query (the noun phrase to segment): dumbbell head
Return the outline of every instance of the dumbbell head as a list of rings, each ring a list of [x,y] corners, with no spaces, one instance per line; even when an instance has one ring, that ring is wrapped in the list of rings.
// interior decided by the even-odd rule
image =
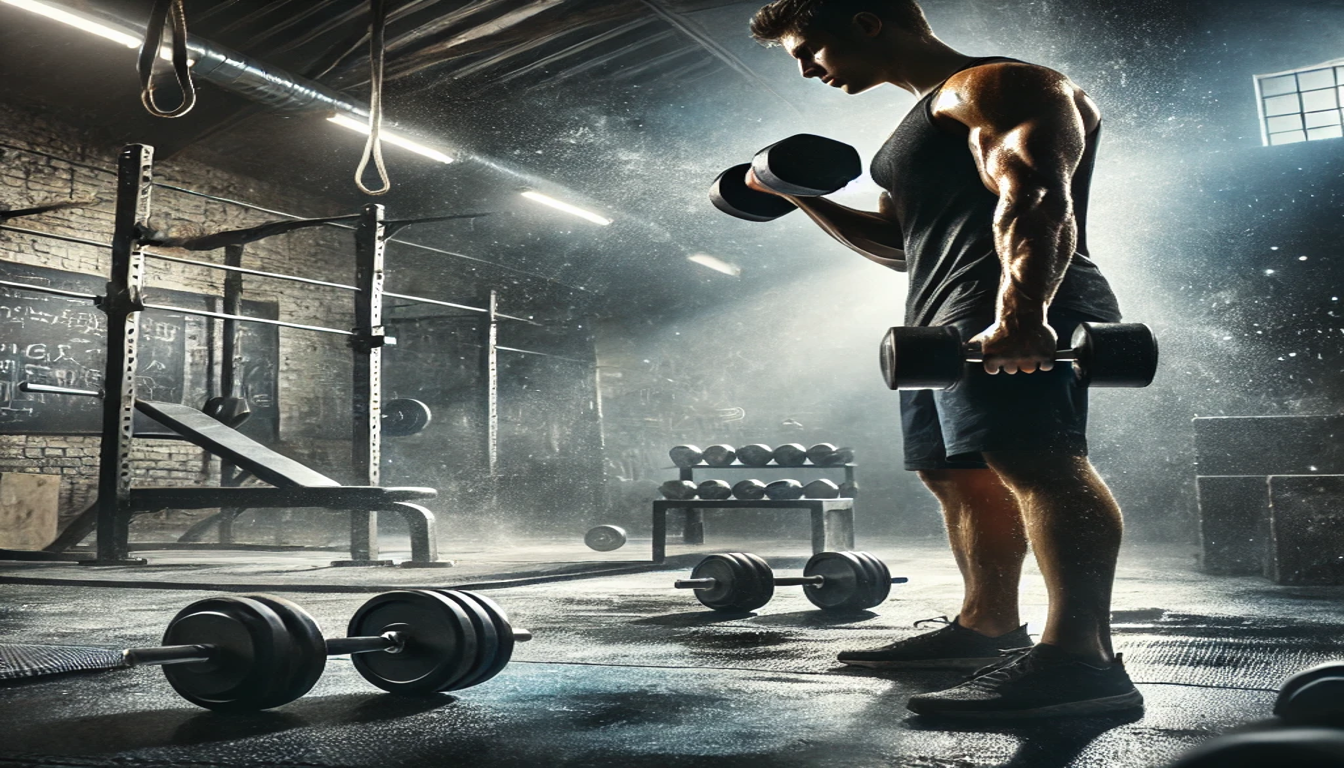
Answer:
[[[805,465],[807,458],[807,453],[805,448],[801,444],[793,443],[777,446],[772,453],[773,458],[778,465],[786,467],[799,467]]]
[[[857,482],[845,482],[840,485],[840,498],[845,498],[852,499],[856,498],[859,491],[859,487]]]
[[[467,613],[477,634],[476,650],[468,671],[459,679],[438,690],[460,690],[480,684],[492,678],[505,668],[511,659],[516,643],[515,631],[502,608],[490,599],[478,593],[458,590],[438,590],[440,594],[454,601]]]
[[[955,328],[947,326],[928,327],[893,327],[888,331],[880,347],[880,363],[884,379],[891,390],[947,389],[956,384],[964,374],[965,362],[963,358],[961,337]]]
[[[730,168],[722,173],[713,183],[710,190],[710,200],[715,207],[723,212],[740,219],[756,222],[772,221],[796,210],[796,206],[784,198],[750,188],[747,184],[747,174],[752,164],[741,164]]]
[[[623,528],[612,525],[599,525],[589,530],[585,535],[585,544],[591,549],[598,551],[613,551],[623,546],[627,541],[627,533]]]
[[[1125,388],[1149,387],[1155,377],[1159,358],[1158,344],[1155,336],[1149,327],[1143,324],[1111,323],[1088,323],[1080,323],[1072,337],[1071,344],[1078,358],[1077,366],[1082,382],[1091,386]]]
[[[703,451],[703,461],[710,466],[717,467],[726,467],[732,465],[737,457],[737,452],[732,446],[720,444],[710,446]]]
[[[773,459],[773,449],[769,446],[761,444],[751,444],[737,449],[737,458],[743,465],[751,467],[764,467]]]
[[[701,499],[708,500],[724,500],[729,499],[732,495],[732,488],[726,481],[720,480],[706,480],[699,484],[696,495]]]
[[[774,594],[774,575],[768,564],[758,556],[745,553],[710,555],[694,568],[690,580],[713,579],[712,585],[696,589],[696,595],[702,604],[714,610],[733,612],[748,612],[756,610],[768,603]]]
[[[856,149],[846,144],[824,137],[808,134],[798,134],[763,149],[754,157],[751,167],[754,174],[763,185],[779,193],[794,196],[824,196],[840,190],[863,173],[863,162]]]
[[[773,482],[767,485],[765,491],[766,496],[773,500],[795,500],[803,498],[804,494],[803,486],[799,481],[791,479],[786,479]]]
[[[1266,766],[1291,766],[1295,768],[1337,768],[1344,763],[1344,731],[1334,728],[1297,727],[1219,736],[1206,742],[1170,764],[1170,768],[1262,768]]]
[[[301,697],[314,685],[325,664],[325,644],[315,621],[296,605],[276,598],[219,597],[198,601],[182,609],[169,624],[162,641],[165,646],[204,645],[212,647],[209,661],[166,665],[163,669],[166,679],[180,696],[202,707],[223,711],[254,711],[279,706]]]
[[[398,653],[361,653],[350,656],[354,667],[368,681],[377,687],[392,693],[414,696],[455,689],[477,671],[479,646],[483,641],[472,614],[459,601],[430,590],[399,590],[378,595],[359,608],[349,622],[348,636],[376,636],[391,632],[403,633],[405,646]]]
[[[681,480],[672,480],[662,483],[659,489],[664,498],[675,500],[688,500],[696,498],[698,487],[694,482]]]
[[[732,489],[733,496],[740,500],[759,500],[765,498],[766,492],[766,485],[760,481],[755,479],[747,479],[739,482],[734,485]]]
[[[840,497],[840,488],[834,481],[827,479],[819,479],[811,482],[803,487],[803,498],[818,499],[832,499]]]
[[[1274,709],[1274,714],[1287,720],[1302,723],[1344,725],[1344,663],[1334,662],[1319,665],[1300,672],[1287,679],[1282,685]]]
[[[808,460],[817,465],[824,465],[828,463],[832,455],[836,452],[837,448],[834,444],[828,443],[820,443],[807,448],[806,453]]]
[[[703,455],[703,451],[697,447],[692,445],[681,445],[673,448],[669,451],[669,455],[672,461],[675,466],[685,468],[693,466],[701,462]]]
[[[866,610],[884,602],[889,595],[892,581],[889,571],[883,562],[870,554],[862,552],[822,552],[811,557],[804,569],[804,576],[824,576],[821,585],[804,585],[806,598],[820,609],[831,611],[855,611]]]

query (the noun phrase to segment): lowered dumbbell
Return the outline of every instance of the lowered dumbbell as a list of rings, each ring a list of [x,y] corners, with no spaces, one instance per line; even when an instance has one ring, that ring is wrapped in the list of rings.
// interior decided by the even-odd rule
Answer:
[[[1072,335],[1071,348],[1058,350],[1055,361],[1072,363],[1085,384],[1104,387],[1147,387],[1155,377],[1158,361],[1158,345],[1152,330],[1143,324],[1106,323],[1081,323]],[[880,362],[886,384],[893,390],[947,389],[962,381],[968,364],[983,363],[979,348],[963,343],[957,329],[949,326],[929,327],[895,327],[890,329],[880,346]]]
[[[886,565],[876,557],[864,552],[823,552],[812,556],[805,566],[802,577],[776,577],[768,564],[760,557],[745,552],[709,556],[694,568],[689,579],[675,581],[677,589],[693,589],[702,604],[716,611],[745,612],[757,610],[771,600],[776,586],[803,586],[806,598],[820,609],[839,612],[867,610],[887,600],[892,583],[905,583],[908,579],[891,577]]]
[[[840,190],[863,173],[863,161],[853,147],[828,138],[807,134],[798,134],[761,150],[750,163],[731,167],[717,178],[711,187],[710,198],[715,207],[731,216],[750,221],[762,222],[777,219],[797,209],[792,202],[779,196],[759,191],[748,186],[747,177],[749,170],[762,185],[781,194],[799,197],[825,196]]]
[[[1318,725],[1322,724],[1338,726],[1344,725],[1344,662],[1332,662],[1315,666],[1293,675],[1282,684],[1274,709],[1274,714],[1292,722]]]
[[[300,698],[311,689],[321,675],[329,655],[349,654],[362,677],[381,689],[403,695],[422,695],[470,687],[490,679],[508,664],[515,642],[531,639],[530,633],[512,628],[504,612],[488,598],[462,591],[404,590],[377,595],[358,610],[350,622],[348,637],[326,640],[314,618],[296,604],[272,596],[217,597],[198,601],[181,610],[167,626],[162,647],[129,649],[122,652],[125,666],[159,665],[176,693],[199,706],[220,711],[253,711],[277,707]]]

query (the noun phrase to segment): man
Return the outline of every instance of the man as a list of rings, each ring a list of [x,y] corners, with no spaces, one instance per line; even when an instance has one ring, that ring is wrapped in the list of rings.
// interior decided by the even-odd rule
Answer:
[[[961,613],[943,628],[875,649],[840,653],[842,663],[875,668],[984,668],[961,686],[913,697],[907,706],[919,714],[984,718],[1091,714],[1141,707],[1142,699],[1110,646],[1110,598],[1122,528],[1120,509],[1086,457],[1087,394],[1067,365],[1052,365],[1059,337],[1067,340],[1080,321],[1119,321],[1119,306],[1108,284],[1087,254],[1084,221],[1101,120],[1097,106],[1063,74],[1003,57],[973,59],[936,38],[916,0],[774,0],[753,17],[752,35],[766,45],[780,45],[798,61],[802,74],[853,95],[887,82],[921,98],[872,161],[872,176],[884,189],[877,213],[854,210],[821,198],[789,198],[836,240],[881,265],[909,273],[906,325],[952,325],[984,353],[984,364],[953,390],[901,392],[906,468],[917,472],[942,505],[951,546],[966,586]],[[1040,643],[1033,646],[1019,618],[1017,592],[1029,539],[1048,587],[1050,608]]]

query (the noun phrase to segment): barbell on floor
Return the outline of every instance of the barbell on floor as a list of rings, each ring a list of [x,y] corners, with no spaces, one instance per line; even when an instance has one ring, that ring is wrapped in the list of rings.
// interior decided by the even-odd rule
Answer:
[[[771,600],[776,586],[803,586],[806,598],[822,610],[842,612],[860,611],[877,606],[887,599],[892,584],[908,582],[904,577],[892,578],[886,565],[873,555],[863,552],[820,552],[808,559],[801,577],[776,577],[764,559],[750,553],[733,553],[709,556],[694,568],[689,579],[677,580],[674,585],[677,589],[693,589],[701,603],[715,611],[748,612],[761,608]]]
[[[216,597],[198,601],[181,610],[169,624],[160,647],[126,649],[123,654],[127,666],[161,665],[168,682],[180,696],[204,708],[225,711],[256,711],[281,706],[305,695],[322,675],[328,655],[350,654],[356,670],[374,686],[399,695],[418,696],[470,687],[491,679],[509,663],[515,643],[532,639],[530,632],[514,629],[503,610],[491,600],[471,592],[447,590],[402,590],[377,595],[358,609],[351,620],[347,637],[326,640],[313,617],[291,601],[264,595]]]

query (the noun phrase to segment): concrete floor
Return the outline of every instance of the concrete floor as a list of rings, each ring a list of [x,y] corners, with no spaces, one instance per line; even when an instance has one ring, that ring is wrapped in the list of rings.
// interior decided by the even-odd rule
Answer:
[[[951,726],[914,717],[903,706],[908,695],[956,683],[956,673],[879,674],[836,667],[836,650],[882,644],[912,630],[914,620],[956,612],[959,590],[956,570],[941,541],[863,542],[911,583],[894,588],[892,600],[867,615],[836,618],[817,613],[797,589],[785,589],[755,616],[726,618],[703,609],[690,594],[669,587],[681,570],[635,572],[491,589],[488,593],[537,636],[499,677],[475,688],[425,700],[398,699],[372,689],[343,657],[335,659],[309,696],[274,711],[230,717],[200,710],[176,697],[157,671],[145,669],[65,676],[0,687],[0,765],[588,766],[1159,766],[1213,735],[1268,717],[1279,681],[1299,668],[1344,656],[1344,587],[1279,587],[1257,578],[1210,578],[1194,570],[1192,552],[1180,547],[1132,546],[1124,552],[1115,599],[1116,644],[1148,701],[1142,716],[1004,726]],[[26,569],[12,566],[0,571],[0,641],[120,647],[155,644],[168,618],[202,591],[145,588],[155,577],[179,579],[191,567],[165,565],[132,573],[142,587],[3,583]],[[368,595],[290,590],[334,635]],[[1038,632],[1044,615],[1044,592],[1038,574],[1029,571],[1023,589],[1024,616]],[[781,571],[802,566],[803,557],[796,544],[752,545]],[[472,571],[449,570],[416,576],[443,586],[470,584]],[[296,588],[311,589],[308,574]]]

